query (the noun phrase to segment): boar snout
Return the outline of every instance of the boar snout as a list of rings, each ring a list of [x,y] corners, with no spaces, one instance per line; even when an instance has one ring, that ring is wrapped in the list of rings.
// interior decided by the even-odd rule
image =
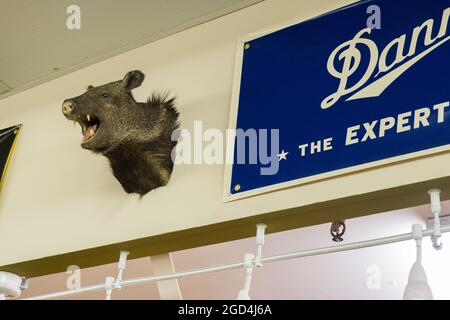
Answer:
[[[62,112],[63,110],[64,115],[68,115],[71,114],[75,107],[75,103],[71,100],[65,100],[63,103],[62,108]]]

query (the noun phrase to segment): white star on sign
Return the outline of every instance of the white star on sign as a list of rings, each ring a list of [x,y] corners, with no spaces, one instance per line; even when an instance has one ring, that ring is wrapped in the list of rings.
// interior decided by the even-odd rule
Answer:
[[[278,153],[279,161],[283,160],[287,160],[286,156],[290,153],[289,152],[285,152],[283,149],[282,151],[279,155]]]

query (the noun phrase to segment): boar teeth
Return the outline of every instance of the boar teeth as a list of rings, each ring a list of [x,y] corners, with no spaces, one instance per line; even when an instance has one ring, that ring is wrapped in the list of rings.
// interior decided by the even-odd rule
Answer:
[[[90,115],[87,115],[87,119],[90,123],[91,119]]]

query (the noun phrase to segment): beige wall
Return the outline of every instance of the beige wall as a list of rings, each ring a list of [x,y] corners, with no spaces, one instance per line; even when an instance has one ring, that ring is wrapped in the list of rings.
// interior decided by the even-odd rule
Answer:
[[[141,199],[125,194],[110,172],[106,159],[81,149],[79,145],[81,138],[80,129],[64,119],[60,111],[62,100],[80,94],[88,84],[96,85],[119,79],[129,70],[140,69],[147,75],[146,82],[134,92],[137,100],[144,100],[153,88],[169,89],[179,97],[182,127],[192,129],[194,120],[204,120],[204,127],[227,128],[232,86],[233,69],[237,39],[248,34],[295,20],[303,20],[352,2],[327,0],[268,0],[262,3],[126,53],[0,101],[0,127],[23,123],[23,128],[15,149],[0,197],[0,266],[55,255],[217,223],[290,208],[299,207],[410,184],[450,176],[450,154],[446,153],[338,177],[260,196],[224,204],[222,200],[223,166],[176,166],[169,186],[157,190]]]

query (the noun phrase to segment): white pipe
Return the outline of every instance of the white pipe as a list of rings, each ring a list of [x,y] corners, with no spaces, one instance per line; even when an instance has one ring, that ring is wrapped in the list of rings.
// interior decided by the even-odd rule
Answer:
[[[343,244],[321,248],[301,251],[261,258],[261,262],[266,263],[297,258],[346,251],[371,247],[412,240],[414,235],[410,232],[405,234],[371,240],[348,244]],[[191,276],[241,268],[244,267],[244,262],[210,267],[202,269],[180,272],[165,275],[149,276],[121,281],[120,286],[128,286],[140,284],[148,282],[177,279]],[[88,292],[104,290],[105,286],[104,283],[98,285],[72,290],[43,295],[25,299],[26,300],[41,300],[58,298],[70,296]],[[423,232],[424,237],[430,236],[434,234],[434,229],[429,229]],[[450,232],[450,225],[440,227],[442,233]]]
[[[209,267],[207,268],[189,271],[179,272],[174,273],[165,275],[151,276],[144,277],[126,280],[123,281],[119,284],[123,287],[141,284],[146,282],[170,280],[175,279],[187,277],[197,275],[223,271],[242,268],[245,264],[242,262],[233,264]],[[25,300],[41,300],[52,299],[69,296],[76,295],[83,293],[104,290],[105,286],[104,284],[95,285],[70,291],[65,291],[43,295],[30,298],[22,299]]]

